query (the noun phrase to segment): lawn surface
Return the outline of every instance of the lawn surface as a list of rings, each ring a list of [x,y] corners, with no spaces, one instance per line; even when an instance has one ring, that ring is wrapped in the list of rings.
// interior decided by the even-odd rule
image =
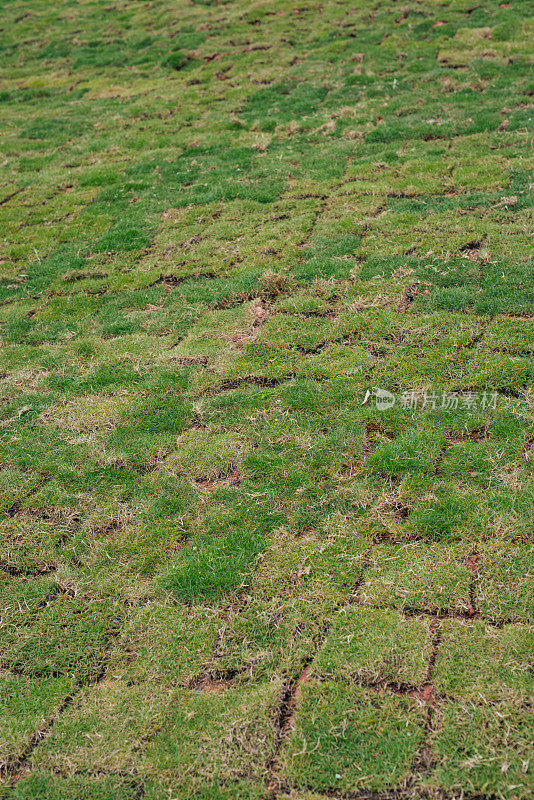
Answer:
[[[532,796],[534,564],[533,536],[533,325],[531,74],[534,4],[526,0],[340,0],[336,2],[169,0],[1,1],[0,356],[0,797],[10,800],[275,800],[445,798],[522,800]]]

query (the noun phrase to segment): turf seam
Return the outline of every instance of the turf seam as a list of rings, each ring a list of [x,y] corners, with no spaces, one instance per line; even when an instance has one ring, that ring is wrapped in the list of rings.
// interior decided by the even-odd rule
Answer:
[[[436,760],[429,743],[429,738],[434,729],[435,711],[437,696],[433,680],[436,663],[442,638],[442,623],[436,619],[431,622],[431,627],[433,634],[431,654],[429,658],[424,685],[428,693],[428,699],[425,718],[422,743],[412,760],[408,782],[408,786],[417,784],[423,775],[429,774],[432,767]]]
[[[479,574],[479,563],[480,555],[477,549],[473,549],[467,559],[467,565],[471,573],[471,576],[469,588],[469,610],[472,616],[476,616],[478,612],[477,607],[477,594]]]
[[[1,199],[0,200],[0,206],[1,206],[9,202],[10,200],[18,195],[24,191],[24,188],[20,188],[9,194]]]
[[[436,619],[456,619],[468,622],[473,621],[481,621],[490,626],[498,628],[502,628],[506,626],[515,624],[528,625],[532,624],[528,619],[509,617],[507,618],[493,617],[476,610],[473,614],[470,610],[454,609],[431,609],[419,607],[402,606],[396,607],[365,603],[361,606],[385,611],[394,609],[408,617],[424,617]]]
[[[312,676],[313,663],[323,647],[331,630],[333,619],[329,619],[324,623],[320,634],[314,642],[313,652],[306,657],[301,664],[297,673],[290,679],[285,680],[281,690],[275,721],[276,739],[273,752],[268,760],[265,768],[266,778],[266,787],[271,796],[275,796],[279,783],[277,774],[278,770],[278,759],[287,735],[293,727],[300,697],[301,686]],[[347,597],[340,600],[335,604],[335,611],[339,612],[358,602],[359,593],[364,582],[366,573],[370,565],[370,549],[363,562],[360,575]]]
[[[29,500],[41,490],[46,484],[50,482],[51,478],[50,474],[42,474],[34,487],[33,487],[20,498],[15,501],[5,512],[8,516],[13,517],[17,516],[23,510],[22,507],[23,503]]]
[[[26,568],[18,566],[3,559],[0,559],[0,571],[8,574],[12,577],[21,577],[32,578],[41,575],[47,575],[57,571],[58,565],[56,564],[36,564]]]
[[[10,756],[0,765],[0,779],[6,780],[11,784],[15,784],[32,771],[29,763],[34,751],[44,739],[49,736],[56,722],[64,712],[68,708],[75,702],[77,697],[84,689],[97,687],[104,679],[107,671],[107,662],[112,646],[122,633],[122,628],[118,627],[108,639],[104,657],[97,673],[85,680],[80,681],[76,686],[74,691],[62,700],[54,714],[49,717],[45,724],[34,732],[23,749],[19,754]]]

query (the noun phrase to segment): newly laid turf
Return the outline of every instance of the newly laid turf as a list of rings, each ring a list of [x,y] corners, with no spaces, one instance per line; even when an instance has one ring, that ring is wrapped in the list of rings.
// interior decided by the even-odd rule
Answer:
[[[9,800],[344,800],[475,800],[525,800],[532,796],[534,567],[533,525],[534,288],[532,123],[534,4],[531,0],[339,0],[322,3],[281,0],[0,0],[0,337],[0,797]]]

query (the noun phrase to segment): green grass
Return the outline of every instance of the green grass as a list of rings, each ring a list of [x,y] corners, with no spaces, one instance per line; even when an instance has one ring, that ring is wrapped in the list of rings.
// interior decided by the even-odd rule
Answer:
[[[168,2],[0,0],[0,224],[0,797],[105,800],[322,800],[326,797],[526,800],[532,793],[531,639],[534,620],[533,359],[532,42],[534,7],[530,0],[423,0],[325,3]],[[380,409],[375,402],[379,388],[395,395],[395,405]]]

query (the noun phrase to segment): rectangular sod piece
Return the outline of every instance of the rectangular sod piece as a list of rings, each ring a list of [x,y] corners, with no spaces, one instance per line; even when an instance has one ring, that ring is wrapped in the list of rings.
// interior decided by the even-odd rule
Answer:
[[[402,787],[410,772],[411,763],[423,741],[424,717],[414,699],[369,690],[345,684],[314,681],[303,687],[301,703],[294,722],[294,728],[281,755],[283,777],[301,789],[312,789],[318,792],[355,792],[363,786],[372,790],[385,785],[394,789]]]
[[[532,777],[529,761],[534,723],[531,709],[527,706],[522,707],[511,703],[499,702],[489,705],[449,701],[442,706],[436,721],[437,729],[429,739],[436,765],[425,783],[430,788],[440,787],[453,794],[462,788],[474,795],[484,794],[516,800],[531,797]]]

